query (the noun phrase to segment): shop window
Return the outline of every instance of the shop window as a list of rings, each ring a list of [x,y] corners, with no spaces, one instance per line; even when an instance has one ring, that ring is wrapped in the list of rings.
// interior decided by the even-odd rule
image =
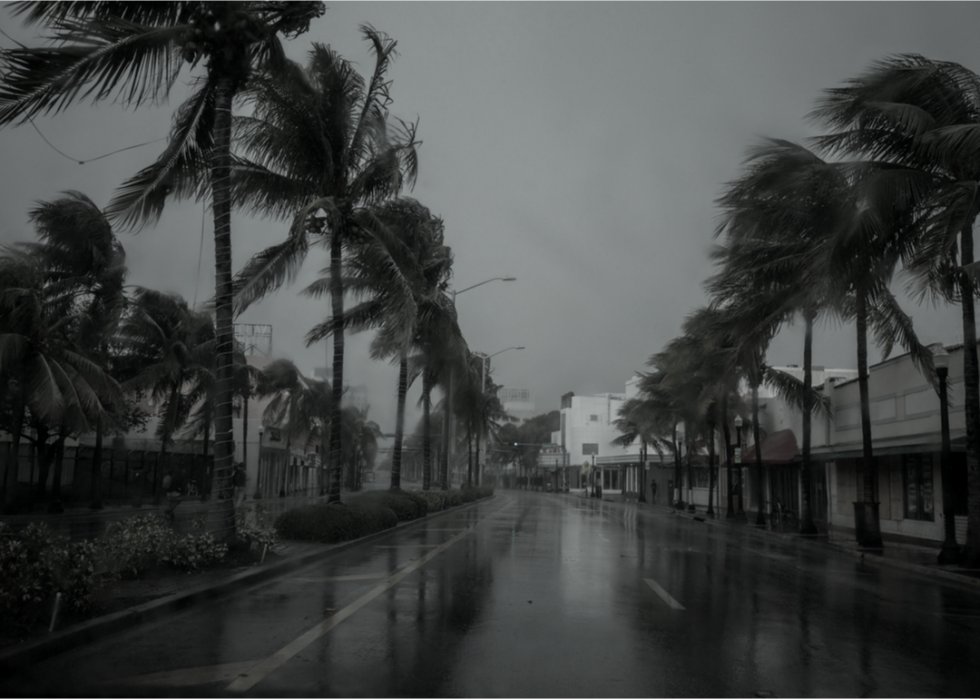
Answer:
[[[931,454],[905,454],[903,460],[903,470],[905,501],[905,518],[930,521],[934,521],[933,468]]]

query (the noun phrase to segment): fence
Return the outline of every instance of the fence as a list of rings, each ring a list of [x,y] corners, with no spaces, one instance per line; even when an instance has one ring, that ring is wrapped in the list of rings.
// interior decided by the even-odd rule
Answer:
[[[213,456],[181,452],[161,453],[157,451],[139,450],[116,447],[103,447],[100,467],[99,494],[104,502],[126,502],[163,497],[162,478],[171,470],[186,484],[185,492],[192,498],[195,494],[205,497],[210,493]],[[90,501],[95,495],[92,486],[95,451],[93,447],[81,445],[74,447],[65,447],[60,478],[60,500],[66,504]],[[35,451],[30,444],[22,444],[17,462],[13,492],[8,495],[16,510],[30,507],[40,489],[40,465]],[[13,465],[11,442],[2,442],[0,446],[0,462],[3,466],[1,473],[6,474],[6,468]],[[56,470],[53,459],[46,478],[44,492],[51,493]]]

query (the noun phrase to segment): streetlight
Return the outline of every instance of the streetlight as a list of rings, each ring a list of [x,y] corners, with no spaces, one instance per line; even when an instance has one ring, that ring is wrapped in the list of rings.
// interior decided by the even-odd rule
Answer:
[[[447,446],[450,455],[455,456],[455,416],[453,411],[452,398],[453,370],[450,366],[449,385],[447,388],[446,403],[449,416],[449,432],[448,439],[449,443]],[[483,281],[460,290],[452,290],[452,305],[455,310],[456,295],[494,281],[502,281],[507,282],[516,281],[516,277],[508,275],[501,277],[494,277]]]
[[[742,443],[741,439],[743,420],[738,414],[734,421],[737,435],[736,460],[739,469],[738,480],[738,514],[739,518],[744,518],[743,487],[744,474],[742,469],[741,450]]]
[[[512,346],[489,355],[483,354],[481,352],[481,393],[485,386],[487,378],[486,373],[486,360],[504,352],[510,350],[522,350],[526,348],[523,346]]]
[[[252,499],[258,500],[261,499],[262,463],[262,440],[264,432],[264,427],[260,426],[258,432],[259,437],[258,448],[258,458],[256,474],[256,489]]]
[[[489,355],[481,353],[481,394],[485,393],[486,381],[486,360],[492,357],[512,349],[517,350],[523,350],[525,346],[512,346]],[[477,453],[477,458],[476,481],[478,485],[481,483],[480,474],[480,455]]]
[[[943,494],[944,540],[938,558],[938,564],[943,565],[956,564],[959,560],[959,548],[956,541],[955,530],[954,510],[951,486],[950,463],[950,436],[948,410],[947,381],[949,362],[949,354],[940,342],[931,346],[934,364],[939,380],[940,413],[941,421],[941,471]]]

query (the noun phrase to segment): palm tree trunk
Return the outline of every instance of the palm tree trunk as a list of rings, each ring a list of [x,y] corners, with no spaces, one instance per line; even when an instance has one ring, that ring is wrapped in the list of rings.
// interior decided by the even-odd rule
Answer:
[[[342,469],[342,417],[341,404],[343,391],[344,337],[343,322],[344,318],[343,291],[341,278],[342,270],[343,231],[338,228],[332,232],[330,244],[330,285],[333,345],[330,420],[330,487],[327,502],[340,502],[340,484]]]
[[[758,389],[759,383],[757,379],[751,384],[752,401],[753,423],[753,436],[755,448],[757,513],[756,524],[764,527],[766,523],[764,511],[764,485],[763,481],[764,477],[761,455],[761,444],[759,420],[759,412]]]
[[[685,420],[685,433],[684,438],[686,449],[686,463],[687,481],[689,500],[687,509],[690,511],[695,511],[695,507],[693,493],[694,481],[693,476],[692,455],[691,455],[693,439],[691,437],[691,430]]]
[[[862,502],[854,504],[855,510],[855,527],[857,540],[860,546],[880,548],[882,544],[878,514],[878,505],[875,501],[875,466],[873,457],[872,434],[870,419],[870,405],[868,381],[867,330],[867,295],[864,289],[858,287],[856,295],[857,356],[858,363],[861,418],[862,448]]]
[[[473,462],[472,439],[472,431],[469,425],[467,425],[467,453],[468,459],[467,482],[468,486],[472,487],[473,483]]]
[[[676,423],[673,428],[672,439],[672,446],[674,451],[675,467],[675,476],[674,487],[678,492],[679,495],[675,507],[680,508],[684,506],[683,498],[682,475],[682,463],[679,452],[680,446],[677,440]],[[673,499],[674,493],[672,492],[668,494],[669,498]]]
[[[807,307],[804,311],[805,332],[804,341],[804,386],[802,428],[802,451],[800,475],[801,481],[800,534],[807,535],[814,535],[818,533],[814,523],[811,502],[812,474],[810,454],[811,444],[813,401],[812,394],[812,355],[813,325],[816,314],[812,307]]]
[[[23,423],[27,407],[21,397],[22,385],[17,391],[16,405],[13,412],[14,416],[11,450],[5,468],[2,493],[0,493],[0,513],[6,513],[8,498],[12,498],[19,473],[19,451],[22,438]]]
[[[218,76],[215,92],[214,147],[212,158],[212,200],[214,224],[215,266],[215,307],[216,381],[213,410],[215,419],[213,490],[230,477],[234,452],[234,438],[232,429],[233,356],[234,344],[232,295],[232,267],[230,175],[231,119],[233,83],[229,75]],[[211,528],[219,541],[232,539],[236,536],[233,498],[227,498],[216,502],[215,521]]]
[[[55,455],[55,459],[53,479],[50,499],[49,504],[47,509],[48,513],[64,513],[64,507],[61,501],[61,483],[63,471],[65,441],[66,437],[64,424],[61,425],[61,433],[53,446],[53,451]]]
[[[480,484],[480,443],[481,431],[478,427],[475,431],[475,439],[476,443],[475,447],[476,461],[474,468],[474,477],[475,483],[478,487]]]
[[[452,382],[452,372],[450,368],[448,379],[446,395],[444,402],[443,446],[441,458],[441,472],[442,490],[449,490],[449,458],[450,446],[449,442],[450,438],[450,406],[451,402],[450,397],[453,389]]]
[[[399,365],[399,370],[394,450],[392,456],[392,461],[390,491],[400,490],[401,477],[402,447],[404,435],[404,419],[407,391],[408,364],[407,355],[403,353]]]
[[[96,439],[92,458],[91,473],[91,484],[90,493],[91,501],[89,508],[93,510],[99,510],[103,509],[103,504],[101,498],[101,474],[103,447],[103,434],[104,430],[102,417],[100,416],[96,418]]]
[[[248,410],[249,392],[246,391],[242,397],[242,422],[243,466],[247,474],[248,467],[247,448],[248,442],[247,438],[248,432]]]
[[[431,490],[431,451],[430,428],[430,404],[431,400],[430,396],[431,388],[427,369],[423,369],[423,423],[423,490]]]
[[[978,355],[973,285],[967,274],[960,273],[960,294],[963,318],[965,411],[966,433],[968,510],[966,540],[960,564],[973,568],[980,567],[980,366],[978,362]],[[961,262],[964,266],[974,262],[973,219],[961,231]]]
[[[732,452],[731,437],[728,418],[728,389],[726,385],[721,400],[721,409],[726,460],[726,519],[733,519],[735,515],[733,502],[734,498],[734,490],[732,476],[732,460],[733,456]]]
[[[715,476],[715,425],[716,421],[714,417],[715,405],[713,404],[711,408],[711,416],[708,423],[709,438],[708,443],[708,455],[709,483],[708,504],[706,514],[710,517],[714,517],[713,498],[713,493],[716,481]]]
[[[638,501],[643,503],[647,502],[645,495],[645,479],[646,451],[647,448],[645,440],[641,437],[640,444],[640,455],[639,472],[637,481],[638,487]]]

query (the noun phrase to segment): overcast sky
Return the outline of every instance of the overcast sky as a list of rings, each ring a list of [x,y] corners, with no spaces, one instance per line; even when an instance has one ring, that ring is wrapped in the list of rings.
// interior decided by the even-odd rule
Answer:
[[[561,393],[623,392],[625,381],[676,335],[686,315],[707,301],[702,284],[713,271],[707,256],[716,222],[715,200],[725,183],[738,176],[745,150],[764,136],[802,141],[820,132],[804,119],[823,90],[837,86],[888,54],[913,52],[980,70],[980,6],[975,3],[479,3],[332,3],[308,34],[288,44],[291,57],[302,61],[312,41],[328,44],[367,73],[374,64],[357,27],[366,22],[397,39],[399,55],[390,72],[393,116],[419,121],[421,175],[412,194],[446,221],[446,240],[455,253],[453,286],[459,290],[493,277],[514,275],[518,281],[489,283],[457,297],[460,324],[471,349],[491,354],[521,344],[493,359],[495,381],[509,387],[530,388],[539,413],[558,408]],[[165,137],[176,98],[167,105],[133,112],[111,104],[80,104],[55,117],[36,120],[42,134],[72,159],[61,156],[29,125],[0,131],[4,168],[0,230],[2,243],[32,238],[26,215],[33,203],[76,188],[104,206],[117,185],[155,158],[160,142],[80,165],[109,151]],[[211,215],[205,216],[201,255],[202,206],[174,204],[155,227],[121,237],[129,255],[130,283],[171,291],[202,303],[214,293]],[[325,347],[305,348],[304,335],[327,312],[325,305],[297,295],[325,264],[325,252],[314,249],[298,282],[248,310],[239,321],[273,324],[275,354],[293,358],[307,374],[327,361]],[[393,431],[396,369],[367,359],[368,336],[348,340],[346,381],[369,386],[372,418]],[[235,270],[254,253],[285,238],[284,224],[238,217],[232,220]],[[959,310],[906,304],[923,341],[960,342]],[[813,363],[830,367],[855,367],[854,328],[819,327]],[[802,326],[783,331],[768,353],[771,364],[802,364]],[[18,40],[30,42],[33,36],[0,7],[0,28]]]

